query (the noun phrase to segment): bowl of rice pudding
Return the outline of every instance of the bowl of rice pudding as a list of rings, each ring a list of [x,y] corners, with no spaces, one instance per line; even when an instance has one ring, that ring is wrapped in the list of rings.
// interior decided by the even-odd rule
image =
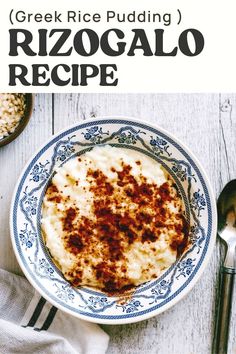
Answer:
[[[112,118],[106,117],[85,121],[65,130],[53,138],[33,157],[20,178],[13,197],[11,217],[11,231],[13,246],[19,262],[28,279],[43,296],[57,307],[69,313],[92,322],[120,324],[139,321],[158,314],[178,302],[194,285],[202,273],[209,259],[215,242],[216,228],[216,214],[214,197],[207,178],[200,164],[190,151],[174,137],[159,127],[130,118]]]
[[[33,94],[25,93],[27,94],[19,93],[0,93],[0,147],[4,146],[8,144],[17,138],[23,131],[27,125],[31,117],[33,109]]]

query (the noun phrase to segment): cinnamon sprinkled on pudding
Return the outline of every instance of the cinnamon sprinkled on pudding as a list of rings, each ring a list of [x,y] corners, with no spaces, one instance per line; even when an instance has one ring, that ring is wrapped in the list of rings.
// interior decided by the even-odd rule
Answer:
[[[150,158],[136,151],[106,146],[96,147],[78,158],[73,158],[60,167],[52,179],[51,184],[47,189],[43,204],[42,228],[45,236],[45,241],[55,262],[60,268],[66,279],[70,281],[74,286],[91,286],[111,294],[119,293],[157,277],[166,269],[174,263],[187,246],[188,242],[188,228],[182,210],[182,203],[173,181],[158,163]]]

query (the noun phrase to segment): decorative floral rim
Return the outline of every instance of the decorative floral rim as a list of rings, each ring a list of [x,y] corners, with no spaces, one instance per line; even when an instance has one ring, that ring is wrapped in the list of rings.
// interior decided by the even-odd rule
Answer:
[[[199,278],[209,259],[215,242],[216,234],[216,213],[215,200],[208,180],[200,164],[190,151],[173,136],[162,129],[147,123],[131,118],[119,118],[105,117],[91,119],[75,125],[63,131],[50,139],[28,163],[18,182],[13,196],[10,216],[11,236],[14,250],[18,260],[25,274],[34,287],[49,301],[59,308],[73,315],[92,322],[116,324],[136,322],[157,315],[173,305],[178,301],[189,291]],[[41,209],[42,200],[46,186],[55,167],[63,163],[68,159],[100,144],[107,144],[128,149],[135,149],[151,157],[162,164],[171,174],[178,186],[184,202],[186,216],[190,223],[190,236],[192,244],[189,250],[171,267],[158,279],[139,286],[131,298],[122,303],[115,298],[85,287],[78,289],[73,288],[64,278],[52,262],[42,240],[40,227]]]

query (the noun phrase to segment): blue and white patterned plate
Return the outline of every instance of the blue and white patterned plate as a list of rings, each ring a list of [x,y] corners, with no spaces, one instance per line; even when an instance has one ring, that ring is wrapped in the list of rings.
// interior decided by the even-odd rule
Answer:
[[[201,274],[212,252],[216,236],[216,214],[215,199],[208,181],[202,168],[196,159],[183,144],[164,130],[150,124],[128,118],[110,118],[106,117],[85,121],[70,128],[51,138],[49,142],[35,154],[24,170],[16,187],[12,203],[10,220],[12,241],[17,258],[25,274],[34,287],[49,301],[59,308],[73,315],[92,322],[113,324],[130,323],[146,319],[160,313],[173,305],[183,297],[193,286]],[[134,149],[147,155],[163,165],[170,173],[178,186],[184,202],[186,216],[190,223],[190,231],[191,247],[180,259],[159,278],[139,286],[131,297],[125,302],[117,301],[116,297],[109,297],[102,293],[85,287],[77,289],[73,287],[65,280],[60,272],[53,264],[43,242],[40,228],[41,206],[46,186],[55,168],[74,155],[83,153],[94,146],[100,144],[110,144],[117,147]]]

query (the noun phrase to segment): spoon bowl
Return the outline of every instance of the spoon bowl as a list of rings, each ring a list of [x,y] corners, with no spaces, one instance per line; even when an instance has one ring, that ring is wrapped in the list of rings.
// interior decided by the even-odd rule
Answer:
[[[226,245],[227,249],[224,265],[225,267],[235,269],[235,257],[236,235],[236,180],[232,180],[225,186],[220,195],[217,203],[218,219],[218,234],[223,241]]]

